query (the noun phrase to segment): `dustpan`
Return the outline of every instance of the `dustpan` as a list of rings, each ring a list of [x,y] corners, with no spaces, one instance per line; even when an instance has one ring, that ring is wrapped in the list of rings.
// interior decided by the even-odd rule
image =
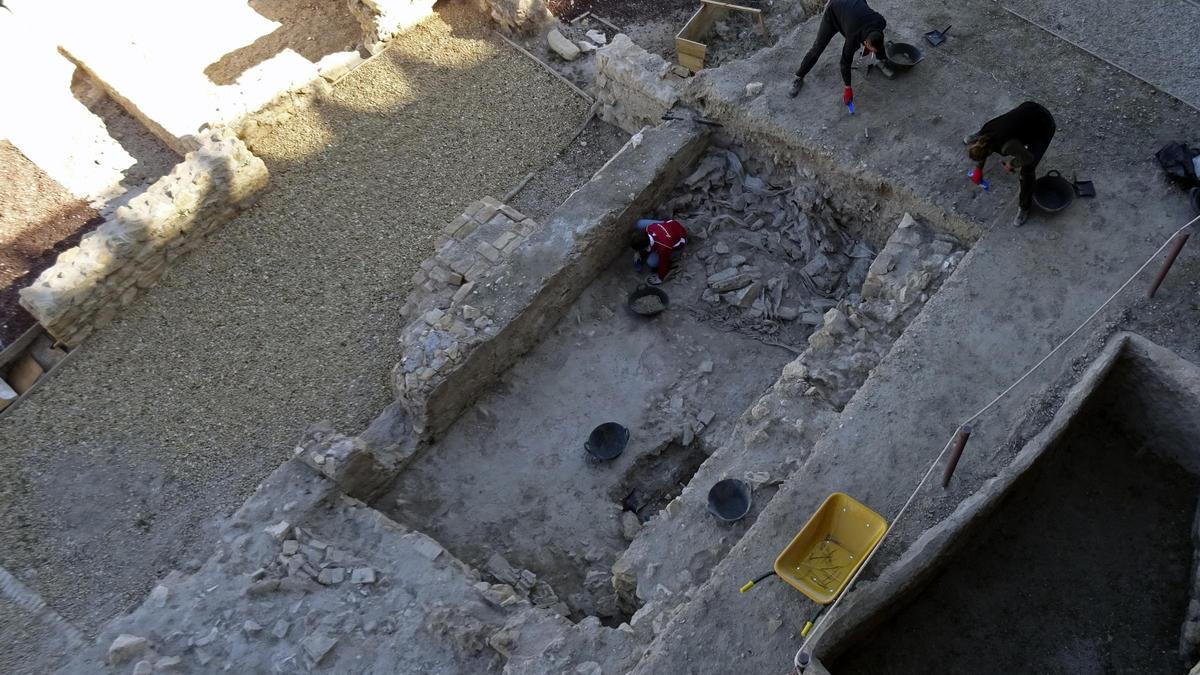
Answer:
[[[940,31],[936,30],[930,31],[924,34],[925,39],[934,47],[940,46],[942,44],[947,40],[947,34],[951,27],[952,26],[947,26],[947,28]]]

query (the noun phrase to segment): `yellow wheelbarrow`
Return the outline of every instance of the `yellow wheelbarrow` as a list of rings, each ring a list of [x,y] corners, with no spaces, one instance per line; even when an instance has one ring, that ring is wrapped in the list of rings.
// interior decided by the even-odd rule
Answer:
[[[819,605],[821,609],[802,627],[801,636],[806,637],[823,610],[844,591],[850,579],[883,538],[888,526],[884,518],[858,501],[843,493],[832,493],[823,503],[775,560],[774,569],[743,585],[739,591],[745,592],[764,579],[776,575]]]

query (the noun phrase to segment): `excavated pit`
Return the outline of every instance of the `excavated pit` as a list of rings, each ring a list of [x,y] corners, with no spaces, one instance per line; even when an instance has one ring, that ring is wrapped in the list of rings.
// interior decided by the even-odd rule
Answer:
[[[958,553],[936,558],[938,568],[908,605],[883,609],[892,615],[867,634],[830,649],[839,655],[830,670],[839,673],[917,672],[936,662],[945,672],[1184,672],[1195,659],[1197,640],[1195,597],[1195,576],[1200,557],[1195,555],[1200,434],[1183,411],[1195,409],[1197,391],[1163,376],[1165,371],[1134,354],[1122,356],[1086,402],[1066,422],[1065,430],[1043,449],[1034,449],[1033,463],[1016,475],[994,509],[986,507],[964,525],[950,547]]]
[[[785,365],[811,348],[808,340],[819,328],[834,355],[852,342],[855,328],[888,344],[927,297],[937,285],[923,286],[880,327],[849,324],[867,315],[857,313],[872,261],[901,218],[881,207],[877,196],[834,191],[809,171],[759,160],[745,151],[712,145],[688,171],[658,209],[641,217],[680,220],[690,230],[687,246],[662,289],[671,297],[668,310],[652,318],[637,316],[626,304],[629,293],[645,283],[649,268],[635,266],[633,252],[625,247],[540,341],[406,467],[373,505],[391,518],[426,533],[495,582],[510,584],[533,601],[577,620],[593,615],[609,626],[628,621],[641,605],[640,598],[614,590],[613,566],[632,541],[678,497],[707,458],[727,441],[744,412],[776,382]],[[632,436],[622,456],[601,464],[587,456],[582,444],[593,427],[615,421],[629,428]],[[782,475],[768,482],[758,478],[753,512],[722,538],[731,546],[773,496]],[[838,408],[859,384],[820,380],[830,408]],[[686,518],[711,518],[706,512],[689,507]],[[946,253],[962,248],[946,239]],[[840,333],[826,325],[836,316]]]

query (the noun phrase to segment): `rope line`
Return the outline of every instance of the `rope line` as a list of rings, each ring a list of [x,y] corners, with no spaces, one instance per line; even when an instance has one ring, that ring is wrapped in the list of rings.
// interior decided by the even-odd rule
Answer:
[[[1197,216],[1168,236],[1161,246],[1143,262],[1133,274],[1080,324],[1070,333],[1053,347],[1050,351],[998,395],[959,425],[941,451],[935,458],[914,490],[900,509],[895,514],[887,531],[847,582],[844,590],[834,601],[824,616],[831,617],[839,604],[882,546],[883,542],[902,518],[943,458],[961,429],[977,419],[999,402],[1041,367],[1086,327],[1109,305],[1183,232],[1200,220]],[[810,648],[823,633],[826,620],[814,627],[795,655],[793,664],[798,674],[807,665],[812,652]],[[801,658],[805,657],[802,665]]]

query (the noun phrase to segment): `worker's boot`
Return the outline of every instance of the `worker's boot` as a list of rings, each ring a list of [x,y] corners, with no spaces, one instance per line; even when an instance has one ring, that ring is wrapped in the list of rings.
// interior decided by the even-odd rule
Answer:
[[[794,98],[798,95],[803,85],[803,81],[802,78],[795,78],[792,84],[788,94],[789,97]]]
[[[886,63],[881,62],[876,64],[879,69],[881,73],[885,78],[890,80],[894,78],[896,74],[894,70]]]
[[[1029,214],[1029,209],[1025,208],[1019,208],[1018,212],[1014,220],[1014,226],[1019,227],[1023,225],[1027,222]]]

